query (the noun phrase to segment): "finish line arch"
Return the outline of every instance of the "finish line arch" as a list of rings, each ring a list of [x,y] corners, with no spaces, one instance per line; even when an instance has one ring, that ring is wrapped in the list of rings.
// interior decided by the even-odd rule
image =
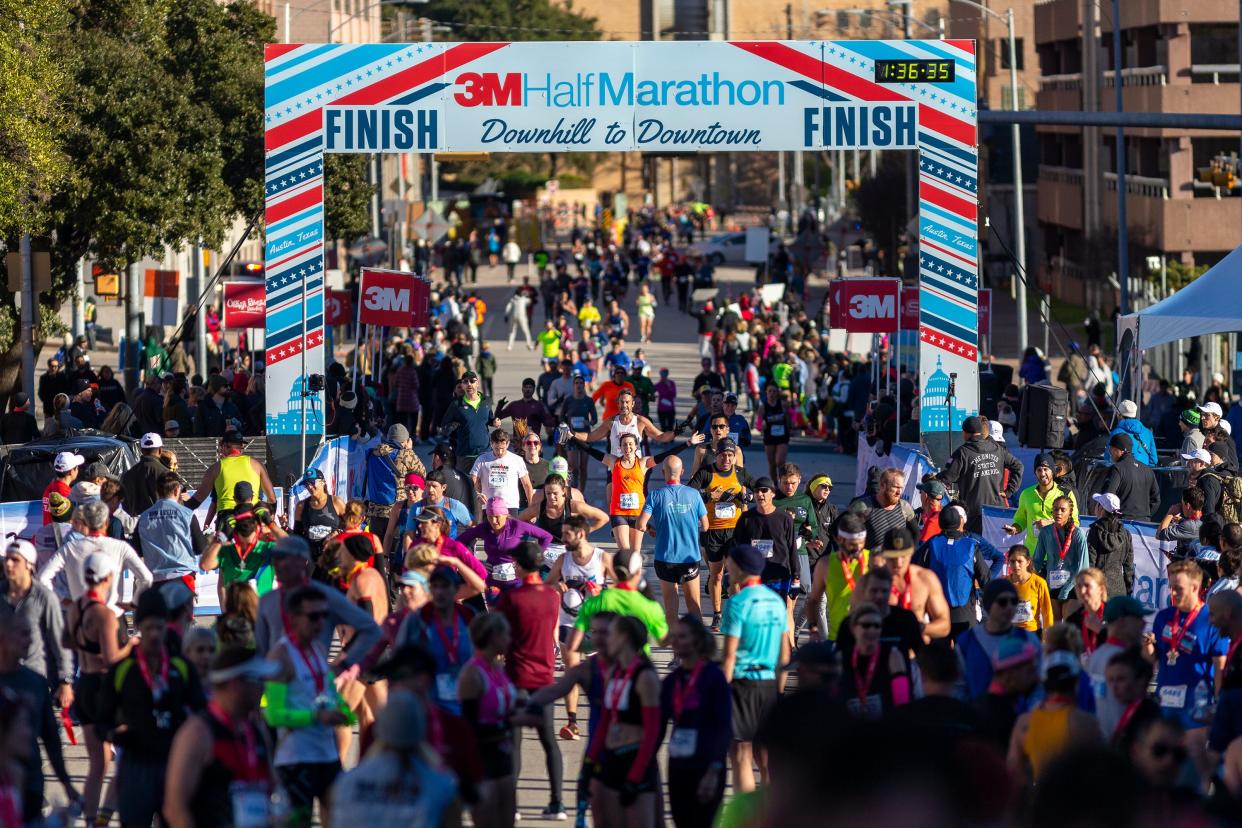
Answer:
[[[911,149],[919,152],[920,418],[925,440],[960,429],[962,418],[978,411],[978,173],[975,42],[971,40],[888,41],[558,42],[374,44],[272,44],[265,49],[265,119],[266,431],[281,469],[302,437],[302,406],[306,407],[306,433],[323,434],[323,393],[305,391],[305,376],[324,373],[324,294],[323,153],[467,151],[510,152],[628,151],[692,152],[851,149]],[[944,396],[950,374],[956,374],[956,405],[949,409]]]

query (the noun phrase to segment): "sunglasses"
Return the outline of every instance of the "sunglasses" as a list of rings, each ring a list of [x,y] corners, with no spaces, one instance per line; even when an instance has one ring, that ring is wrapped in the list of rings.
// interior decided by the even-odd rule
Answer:
[[[1016,598],[1006,597],[1005,597],[995,599],[994,604],[1003,607],[1016,606],[1017,602]]]
[[[877,622],[861,622],[855,625],[861,629],[881,629],[882,625]]]
[[[329,612],[325,610],[321,611],[307,612],[301,614],[309,621],[316,622],[325,620],[329,617]]]
[[[540,446],[542,441],[537,440],[526,440],[523,445],[530,446]]]
[[[1167,757],[1174,759],[1178,763],[1184,762],[1187,758],[1188,754],[1187,750],[1182,746],[1157,743],[1150,748],[1150,753],[1153,759],[1163,759]]]
[[[711,428],[718,430],[727,430],[729,426],[726,422],[726,424],[713,424]]]

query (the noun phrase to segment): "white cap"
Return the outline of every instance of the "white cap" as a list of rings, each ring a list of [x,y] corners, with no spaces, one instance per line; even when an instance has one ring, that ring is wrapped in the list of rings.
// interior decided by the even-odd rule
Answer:
[[[85,458],[81,455],[71,452],[60,452],[55,457],[53,463],[54,470],[58,473],[62,474],[80,466],[85,463]]]
[[[22,557],[33,567],[37,561],[37,553],[33,545],[30,541],[23,539],[14,539],[8,545],[6,549],[6,555],[16,553]]]
[[[1107,512],[1114,514],[1119,514],[1121,510],[1120,500],[1116,494],[1108,493],[1099,493],[1092,496],[1092,500],[1103,508]]]
[[[99,552],[95,552],[88,555],[83,564],[83,571],[84,579],[89,583],[97,583],[116,572],[116,565],[114,560],[106,554]]]
[[[1228,420],[1222,419],[1219,424],[1219,426],[1227,435],[1231,435],[1232,427]]]
[[[159,448],[163,447],[162,438],[158,433],[150,432],[143,435],[140,440],[140,448],[145,449]]]
[[[1117,411],[1122,418],[1136,418],[1138,415],[1138,408],[1135,402],[1131,400],[1123,400],[1118,406]]]
[[[1181,457],[1186,460],[1199,460],[1211,466],[1211,455],[1209,451],[1203,448],[1199,448],[1187,453],[1182,453]]]
[[[179,430],[181,427],[178,421],[174,419],[166,420],[165,427],[165,431]]]
[[[100,485],[90,481],[79,481],[70,489],[69,499],[73,504],[78,505],[89,502],[99,500],[101,497]]]
[[[1198,406],[1198,410],[1205,413],[1212,414],[1218,417],[1223,416],[1223,412],[1219,404],[1215,402],[1209,402]]]
[[[999,421],[993,420],[989,420],[989,426],[990,438],[999,443],[1005,443],[1003,427]]]
[[[1217,372],[1213,374],[1212,378],[1214,382],[1223,384],[1224,380],[1223,373]]]

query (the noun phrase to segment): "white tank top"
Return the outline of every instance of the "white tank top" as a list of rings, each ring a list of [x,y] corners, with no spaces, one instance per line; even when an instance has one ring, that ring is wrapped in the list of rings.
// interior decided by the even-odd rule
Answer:
[[[638,442],[636,456],[642,456],[642,442],[639,427],[639,421],[638,414],[633,414],[630,424],[622,424],[618,417],[614,417],[610,427],[609,450],[611,454],[617,457],[621,456],[620,438],[622,434],[633,434]]]
[[[593,547],[590,558],[586,564],[579,564],[575,561],[571,552],[566,551],[562,558],[562,580],[567,583],[581,581],[585,584],[578,590],[584,600],[602,591],[604,584],[603,556],[605,551],[599,547]],[[565,611],[563,602],[558,623],[562,626],[573,626],[576,618]]]
[[[294,669],[294,678],[289,682],[286,703],[291,710],[314,710],[320,693],[306,658],[310,659],[316,671],[320,671],[324,687],[323,694],[339,701],[335,689],[333,672],[316,641],[303,653],[285,635],[276,645],[284,648]],[[339,761],[339,756],[334,731],[327,725],[315,724],[306,728],[280,728],[274,765],[282,766],[304,763],[321,763]]]

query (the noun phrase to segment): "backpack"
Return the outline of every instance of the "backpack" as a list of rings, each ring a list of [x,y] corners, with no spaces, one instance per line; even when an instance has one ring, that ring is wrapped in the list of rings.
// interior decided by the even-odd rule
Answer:
[[[1204,472],[1220,481],[1221,489],[1221,499],[1217,510],[1226,523],[1238,522],[1242,515],[1242,475],[1227,475],[1216,472]]]

